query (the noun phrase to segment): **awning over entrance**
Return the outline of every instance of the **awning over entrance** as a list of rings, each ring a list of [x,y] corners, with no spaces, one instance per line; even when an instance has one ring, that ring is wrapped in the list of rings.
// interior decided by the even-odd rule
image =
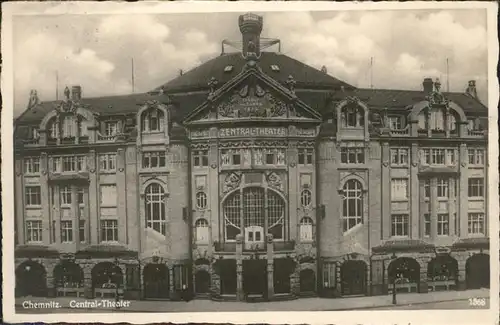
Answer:
[[[93,245],[89,246],[82,250],[77,252],[76,255],[77,258],[86,258],[90,257],[97,258],[114,258],[116,257],[138,259],[138,252],[130,250],[123,246],[115,245]]]
[[[435,250],[435,246],[420,240],[412,239],[406,240],[393,240],[387,241],[381,245],[372,248],[372,252],[380,254],[386,253],[407,252],[432,252]]]
[[[56,250],[47,246],[33,245],[21,245],[16,247],[15,252],[15,258],[36,258],[55,257],[59,256],[59,252]]]
[[[453,250],[468,249],[489,249],[489,238],[486,238],[482,237],[480,238],[467,238],[461,239],[456,242],[452,245]]]

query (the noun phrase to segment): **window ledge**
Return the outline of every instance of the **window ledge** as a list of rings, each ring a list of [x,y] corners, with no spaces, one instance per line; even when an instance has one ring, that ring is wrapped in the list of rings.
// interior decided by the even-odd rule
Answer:
[[[43,241],[26,241],[27,244],[42,245],[43,243]]]
[[[100,244],[109,245],[119,245],[121,244],[117,241],[100,241]]]
[[[24,208],[27,210],[38,210],[42,208],[42,205],[29,205]]]
[[[409,236],[407,235],[403,235],[405,236],[391,236],[391,239],[398,240],[405,240],[409,238]]]
[[[99,173],[102,174],[114,174],[116,173],[116,169],[112,170],[99,170]]]
[[[475,202],[480,201],[484,201],[484,197],[468,197],[468,201],[477,201]]]
[[[163,130],[153,131],[143,130],[142,129],[141,134],[148,134],[152,135],[157,134],[164,134],[164,131]]]
[[[399,203],[403,202],[407,202],[410,200],[407,198],[393,198],[392,197],[391,202],[395,203],[393,202]]]

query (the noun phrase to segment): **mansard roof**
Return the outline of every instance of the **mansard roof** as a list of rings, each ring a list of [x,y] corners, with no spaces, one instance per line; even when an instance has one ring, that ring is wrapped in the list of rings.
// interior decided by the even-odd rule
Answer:
[[[263,72],[279,82],[284,83],[291,74],[295,80],[297,88],[334,89],[339,89],[342,87],[350,89],[355,87],[330,75],[284,54],[273,52],[262,52],[258,63]],[[207,84],[212,77],[218,80],[220,86],[221,86],[239,74],[247,62],[239,51],[220,55],[190,70],[160,86],[156,90],[162,89],[169,93],[175,93],[188,91],[204,90],[209,88]]]

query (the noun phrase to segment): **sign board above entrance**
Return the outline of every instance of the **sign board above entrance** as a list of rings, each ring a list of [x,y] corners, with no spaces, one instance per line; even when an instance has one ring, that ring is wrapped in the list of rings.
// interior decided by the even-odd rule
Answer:
[[[263,136],[267,136],[274,137],[276,136],[281,137],[287,135],[286,128],[275,128],[267,127],[269,128],[245,127],[240,128],[224,128],[219,130],[219,138],[234,137],[246,137]]]

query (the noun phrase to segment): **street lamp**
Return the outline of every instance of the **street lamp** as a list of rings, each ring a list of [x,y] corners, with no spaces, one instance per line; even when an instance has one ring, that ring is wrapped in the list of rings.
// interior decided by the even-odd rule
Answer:
[[[396,275],[395,273],[393,277],[393,281],[392,286],[393,284],[392,293],[392,304],[395,305],[397,304],[396,289]],[[393,253],[392,258],[391,256],[392,261],[394,261],[398,258],[397,257],[394,252]]]

